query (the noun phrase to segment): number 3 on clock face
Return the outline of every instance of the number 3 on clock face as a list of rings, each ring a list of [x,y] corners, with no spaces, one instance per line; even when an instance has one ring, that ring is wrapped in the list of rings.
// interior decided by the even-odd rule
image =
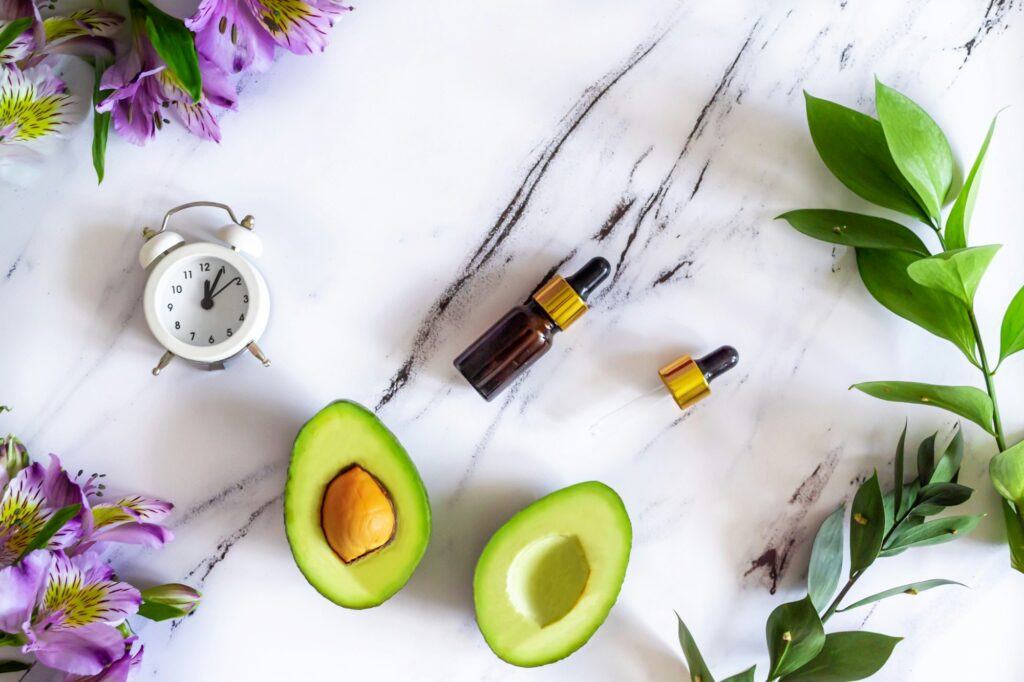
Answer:
[[[215,362],[231,357],[261,335],[267,323],[269,300],[265,284],[258,272],[234,251],[211,243],[194,243],[172,251],[155,267],[148,280],[144,300],[147,322],[159,341],[176,355],[200,362]]]

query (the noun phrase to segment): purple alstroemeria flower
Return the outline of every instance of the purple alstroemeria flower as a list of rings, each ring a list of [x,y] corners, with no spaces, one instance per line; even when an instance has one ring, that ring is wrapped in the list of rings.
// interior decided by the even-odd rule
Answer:
[[[48,667],[79,675],[97,675],[126,655],[125,638],[116,626],[137,612],[142,599],[139,591],[130,585],[113,579],[113,570],[93,551],[70,557],[59,551],[47,554],[48,566],[37,608],[26,613],[21,629],[26,641],[22,652],[34,653],[38,660]]]
[[[131,50],[103,73],[99,87],[115,91],[96,106],[98,112],[112,112],[112,120],[116,131],[134,144],[141,145],[149,141],[168,120],[163,117],[162,109],[169,109],[190,132],[204,138],[220,142],[219,126],[210,109],[210,104],[229,109],[236,109],[236,91],[226,74],[208,59],[200,57],[199,63],[203,85],[203,95],[199,102],[194,102],[164,65],[146,37],[137,33]]]
[[[19,471],[6,488],[0,501],[0,566],[9,566],[18,558],[43,527],[52,514],[63,507],[78,504],[87,510],[87,502],[80,488],[70,480],[56,456],[52,455],[50,466],[45,468],[37,462]],[[79,513],[54,534],[46,544],[46,549],[57,550],[67,548],[78,542],[81,537],[83,513]]]
[[[112,542],[143,545],[152,548],[160,547],[173,539],[171,531],[158,524],[173,509],[173,505],[161,500],[136,495],[122,498],[112,503],[94,503],[90,512],[83,520],[81,541],[69,552],[74,554],[89,550],[99,543]],[[90,502],[100,498],[94,496],[92,489],[94,479],[90,479],[84,487]]]
[[[226,72],[237,73],[246,70],[265,71],[273,60],[275,45],[297,54],[307,54],[324,50],[327,43],[327,33],[337,17],[352,8],[330,0],[202,0],[195,14],[186,20],[186,24],[196,35],[196,47],[199,52]]]

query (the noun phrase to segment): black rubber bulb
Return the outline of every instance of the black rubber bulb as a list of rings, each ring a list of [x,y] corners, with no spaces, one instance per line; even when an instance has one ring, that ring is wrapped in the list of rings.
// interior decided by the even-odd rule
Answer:
[[[611,265],[604,257],[594,257],[575,273],[565,279],[584,301],[596,289],[598,285],[606,279],[611,272]]]
[[[696,360],[697,365],[703,373],[705,377],[709,382],[736,366],[739,360],[739,355],[736,349],[728,345],[720,347],[703,357]]]

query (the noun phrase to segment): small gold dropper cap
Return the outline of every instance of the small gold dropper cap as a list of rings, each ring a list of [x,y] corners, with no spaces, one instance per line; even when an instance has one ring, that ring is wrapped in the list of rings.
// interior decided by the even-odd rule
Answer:
[[[557,274],[533,294],[532,298],[561,330],[565,330],[588,310],[587,299],[590,294],[611,273],[611,265],[606,259],[599,257],[591,259],[581,268],[566,279]]]
[[[696,361],[689,355],[681,356],[660,369],[658,374],[680,409],[686,409],[710,394],[710,381],[738,364],[738,352],[730,346],[723,346]]]
[[[556,325],[563,331],[567,328],[588,310],[588,306],[584,300],[562,276],[556,275],[538,290],[532,297],[544,310]]]

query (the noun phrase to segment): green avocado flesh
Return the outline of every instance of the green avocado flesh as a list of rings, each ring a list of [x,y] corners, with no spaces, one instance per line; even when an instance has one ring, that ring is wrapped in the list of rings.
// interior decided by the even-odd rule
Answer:
[[[428,545],[431,528],[431,512],[426,491],[415,465],[395,437],[372,412],[354,402],[338,401],[326,406],[301,428],[294,443],[285,492],[284,508],[286,533],[295,561],[309,583],[325,597],[344,607],[358,609],[380,605],[400,590],[413,574]],[[389,500],[394,516],[394,529],[387,541],[356,558],[342,559],[328,541],[323,525],[325,496],[329,486],[345,472],[358,472],[357,467],[370,475],[363,480],[364,485],[379,485]],[[359,530],[373,522],[345,519],[340,528]],[[360,499],[357,491],[345,499]]]
[[[631,524],[622,500],[610,487],[598,482],[585,482],[556,491],[518,512],[493,535],[478,560],[474,580],[474,596],[477,620],[481,633],[496,655],[507,662],[526,667],[543,665],[566,657],[584,645],[604,621],[617,598],[626,572],[631,546]]]

